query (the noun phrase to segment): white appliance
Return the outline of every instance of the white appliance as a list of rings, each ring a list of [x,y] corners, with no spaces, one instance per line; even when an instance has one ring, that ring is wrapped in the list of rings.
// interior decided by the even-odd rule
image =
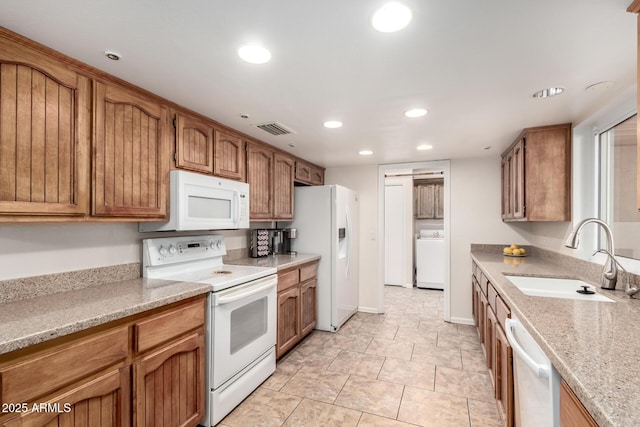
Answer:
[[[218,423],[235,407],[275,371],[276,317],[277,274],[275,268],[231,265],[224,265],[221,258],[227,253],[223,236],[215,235],[174,237],[143,240],[143,277],[211,284],[211,292],[208,297],[207,342],[207,388],[208,392],[207,413],[204,423],[212,426]]]
[[[420,230],[416,242],[416,287],[421,288],[437,289],[444,290],[445,263],[445,244],[444,239],[445,235],[443,230]]]
[[[506,319],[505,330],[509,342],[513,350],[514,355],[513,359],[514,369],[515,424],[524,427],[552,426],[560,427],[559,412],[560,375],[532,337],[517,318],[512,314],[512,319]]]
[[[139,232],[232,229],[249,228],[249,184],[180,170],[172,170],[170,174],[170,214],[168,222],[139,222]]]
[[[292,242],[292,249],[299,253],[311,253],[321,255],[318,270],[317,301],[317,316],[316,329],[328,331],[337,331],[358,309],[359,276],[358,267],[358,219],[359,211],[358,196],[355,191],[338,185],[328,185],[324,186],[296,187],[294,192],[295,218],[290,227],[297,229],[297,237]]]

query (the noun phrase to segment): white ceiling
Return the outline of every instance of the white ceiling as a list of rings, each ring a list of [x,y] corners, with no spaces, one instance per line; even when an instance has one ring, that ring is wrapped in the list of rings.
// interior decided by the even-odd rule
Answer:
[[[388,0],[172,0],[1,0],[0,25],[35,40],[303,158],[327,167],[371,163],[388,163],[499,155],[524,127],[570,122],[576,123],[610,99],[636,84],[636,16],[625,11],[631,0],[400,0],[414,11],[410,26],[397,33],[379,33],[370,26],[371,15]],[[260,42],[272,52],[272,61],[261,66],[245,63],[235,54],[239,46],[248,42]],[[274,137],[251,125],[276,120],[295,130],[296,134]],[[563,95],[545,100],[533,99],[531,93],[556,84],[567,88]],[[588,85],[603,81],[616,82],[610,90],[592,93],[584,90]],[[408,120],[402,112],[413,107],[428,108],[428,116]],[[326,129],[321,124],[330,118],[345,122],[341,129]],[[104,50],[118,51],[124,58],[117,63],[103,57]],[[432,151],[416,151],[417,144],[433,144]],[[374,156],[358,156],[361,149],[373,149]]]

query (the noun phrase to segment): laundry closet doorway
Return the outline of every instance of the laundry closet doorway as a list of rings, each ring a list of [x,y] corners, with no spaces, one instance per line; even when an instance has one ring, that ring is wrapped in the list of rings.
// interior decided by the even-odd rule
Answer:
[[[444,290],[444,306],[440,316],[450,322],[450,188],[450,161],[439,161],[384,165],[379,165],[378,204],[380,242],[378,246],[378,279],[378,312],[384,313],[384,285],[412,287],[416,284],[416,265],[421,261],[416,259],[416,239],[420,237],[420,232],[442,236],[441,243],[442,261],[440,265],[443,270],[437,279],[429,278],[427,284],[423,282],[421,287]]]

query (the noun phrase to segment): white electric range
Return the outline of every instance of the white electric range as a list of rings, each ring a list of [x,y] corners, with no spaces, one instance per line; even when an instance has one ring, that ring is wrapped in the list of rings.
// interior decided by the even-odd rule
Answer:
[[[224,237],[219,235],[194,236],[143,239],[143,277],[159,279],[211,284],[211,292],[208,296],[207,343],[207,388],[209,392],[205,422],[209,426],[215,425],[275,371],[276,313],[277,276],[275,268],[223,264],[222,258],[226,253]]]

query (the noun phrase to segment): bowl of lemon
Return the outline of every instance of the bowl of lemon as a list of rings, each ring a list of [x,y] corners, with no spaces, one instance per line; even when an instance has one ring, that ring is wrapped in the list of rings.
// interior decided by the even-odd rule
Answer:
[[[516,244],[513,244],[503,249],[503,256],[512,257],[525,257],[527,256],[527,252],[525,248],[523,248]]]

